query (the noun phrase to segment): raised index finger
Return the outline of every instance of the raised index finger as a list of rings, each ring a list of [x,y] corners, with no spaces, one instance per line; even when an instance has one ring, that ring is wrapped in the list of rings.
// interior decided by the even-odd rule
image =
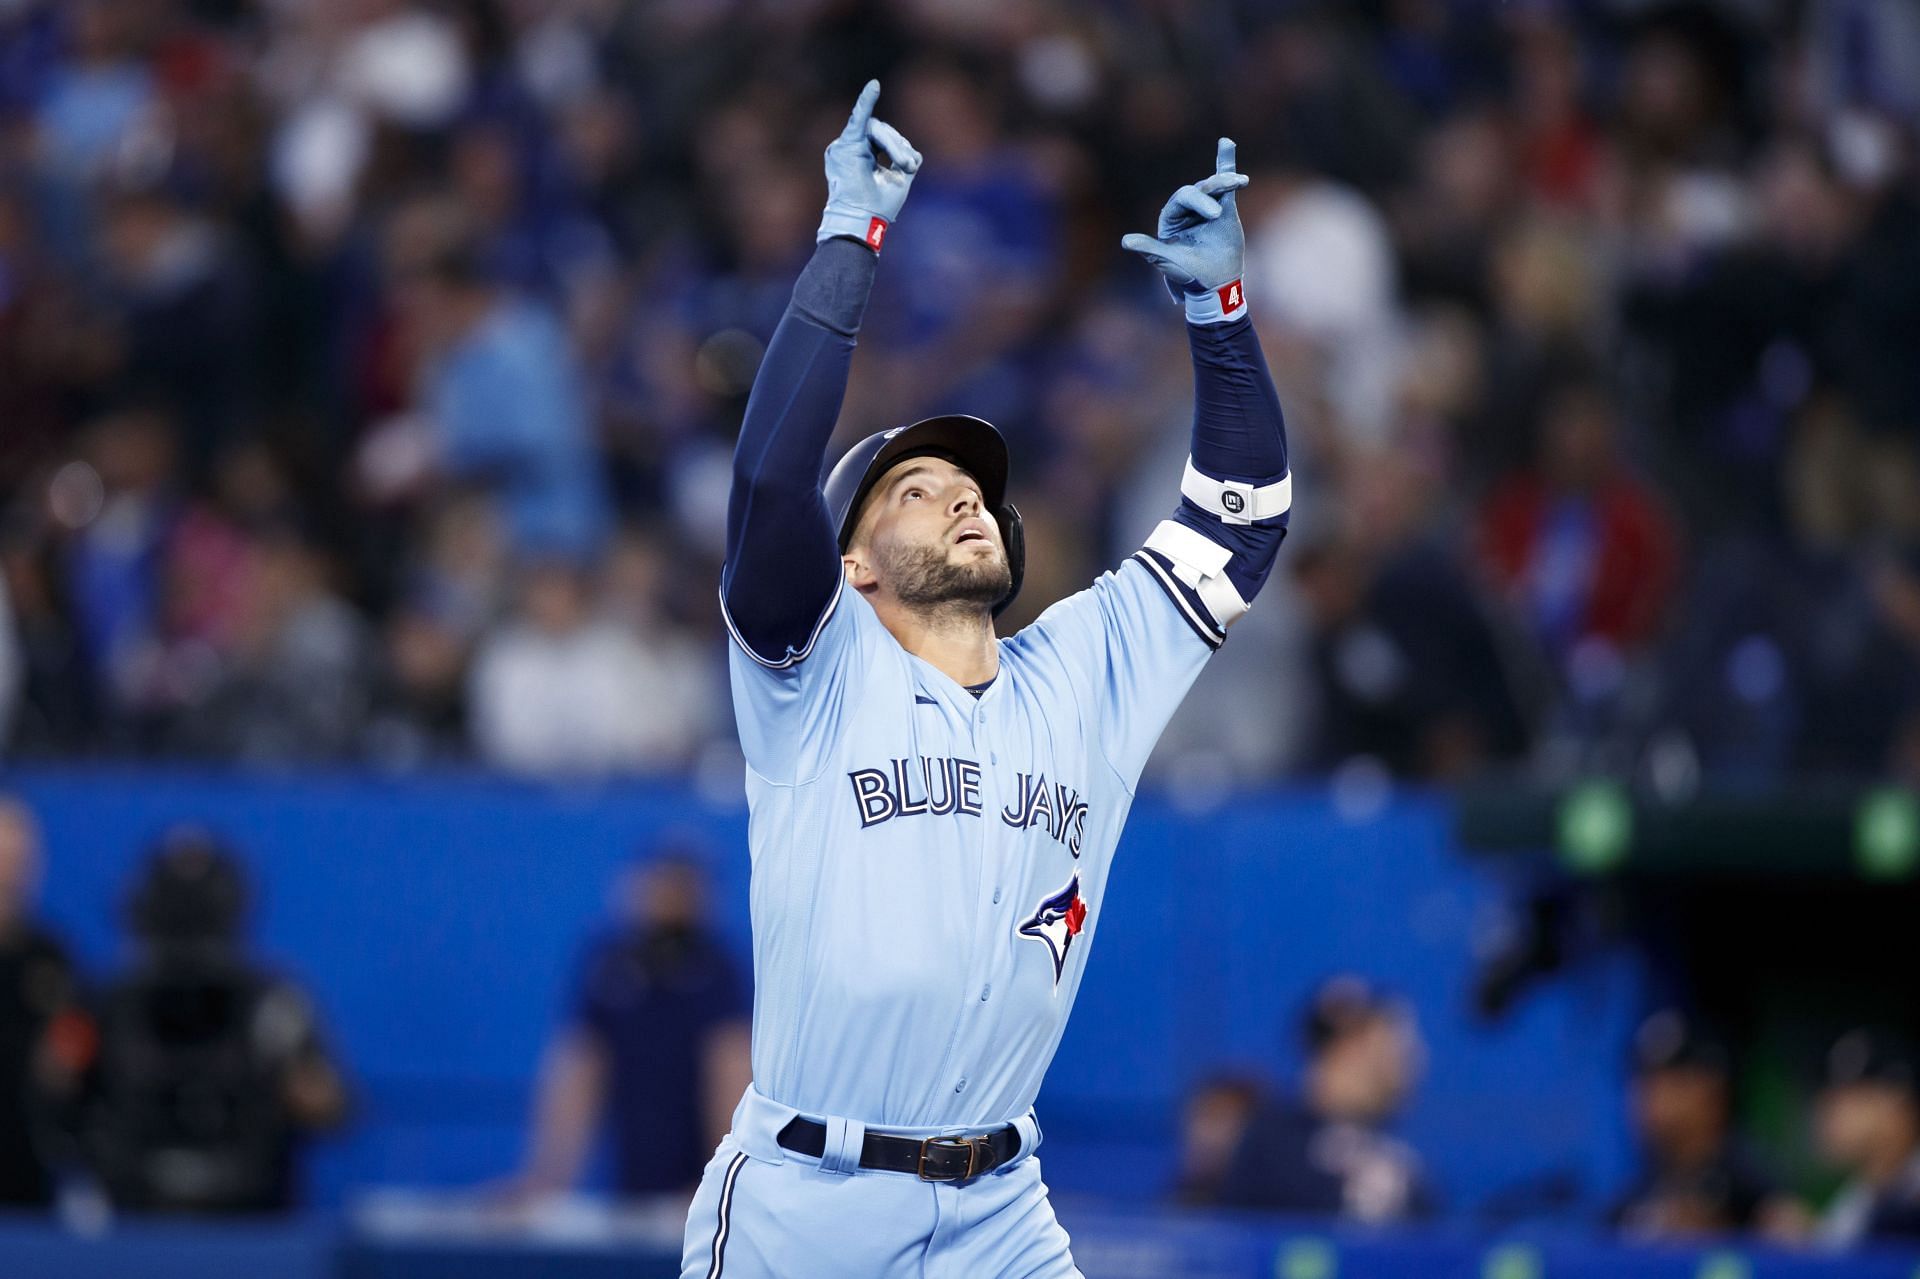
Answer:
[[[843,142],[859,142],[864,141],[874,108],[880,95],[880,83],[876,80],[869,80],[864,87],[840,136]]]
[[[1236,145],[1231,138],[1220,137],[1217,144],[1216,174],[1234,173],[1236,161]]]

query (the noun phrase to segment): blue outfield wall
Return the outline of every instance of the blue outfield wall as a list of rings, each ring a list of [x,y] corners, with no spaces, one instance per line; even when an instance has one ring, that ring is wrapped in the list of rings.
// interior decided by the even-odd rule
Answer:
[[[1418,1007],[1431,1058],[1426,1082],[1404,1120],[1404,1133],[1429,1160],[1453,1216],[1481,1217],[1492,1203],[1569,1198],[1548,1214],[1570,1219],[1594,1210],[1627,1174],[1620,1064],[1642,985],[1629,957],[1598,961],[1540,987],[1498,1026],[1477,1025],[1466,1009],[1477,937],[1483,936],[1502,886],[1452,848],[1445,800],[1407,795],[1350,818],[1321,790],[1230,797],[1208,812],[1185,811],[1150,793],[1137,803],[1099,924],[1090,973],[1039,1105],[1049,1180],[1062,1195],[1155,1198],[1172,1178],[1179,1098],[1196,1079],[1230,1066],[1285,1079],[1297,1066],[1290,1026],[1309,988],[1330,972],[1355,969],[1398,989]],[[124,954],[118,915],[135,864],[157,833],[175,821],[205,822],[245,852],[261,890],[255,933],[271,962],[311,988],[354,1081],[360,1108],[353,1131],[316,1151],[309,1183],[317,1203],[338,1203],[357,1185],[477,1183],[509,1172],[520,1153],[531,1073],[562,1001],[580,940],[607,919],[609,890],[623,864],[669,827],[698,831],[714,848],[718,927],[747,956],[745,812],[736,800],[666,783],[553,788],[464,776],[398,781],[352,776],[295,778],[94,770],[15,772],[5,780],[40,811],[50,852],[44,911],[97,974]]]

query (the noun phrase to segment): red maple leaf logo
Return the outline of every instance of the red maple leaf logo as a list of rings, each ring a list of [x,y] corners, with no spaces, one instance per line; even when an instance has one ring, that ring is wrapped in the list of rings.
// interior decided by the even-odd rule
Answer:
[[[1065,917],[1068,936],[1076,936],[1083,928],[1087,913],[1087,908],[1084,901],[1076,897],[1070,905]]]

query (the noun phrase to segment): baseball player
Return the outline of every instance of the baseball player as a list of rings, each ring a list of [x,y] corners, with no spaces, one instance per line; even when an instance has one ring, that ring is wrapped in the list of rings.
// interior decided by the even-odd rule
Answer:
[[[1266,578],[1286,526],[1291,488],[1280,407],[1246,310],[1233,142],[1221,139],[1215,173],[1174,193],[1154,236],[1127,235],[1122,246],[1152,261],[1185,306],[1197,388],[1192,448],[1175,511],[1127,561],[1010,638],[995,638],[994,619],[1019,590],[1024,558],[1020,516],[1007,502],[1008,454],[997,430],[979,418],[941,415],[861,440],[818,482],[876,265],[923,158],[895,129],[873,118],[879,84],[869,82],[826,157],[828,197],[816,244],[756,378],[735,454],[722,597],[749,805],[755,974],[753,1079],[689,1209],[682,1279],[1077,1276],[1040,1176],[1033,1102],[1066,1023],[1097,930],[1112,857],[1144,762],[1177,703]]]

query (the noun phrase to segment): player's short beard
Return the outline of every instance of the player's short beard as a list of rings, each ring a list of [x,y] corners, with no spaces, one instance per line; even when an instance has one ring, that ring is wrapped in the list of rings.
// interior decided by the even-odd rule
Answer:
[[[1012,587],[1011,574],[1003,554],[988,558],[973,557],[958,565],[948,559],[949,545],[938,543],[873,549],[879,574],[902,604],[916,611],[930,613],[957,611],[971,614],[987,610],[1004,598]]]

